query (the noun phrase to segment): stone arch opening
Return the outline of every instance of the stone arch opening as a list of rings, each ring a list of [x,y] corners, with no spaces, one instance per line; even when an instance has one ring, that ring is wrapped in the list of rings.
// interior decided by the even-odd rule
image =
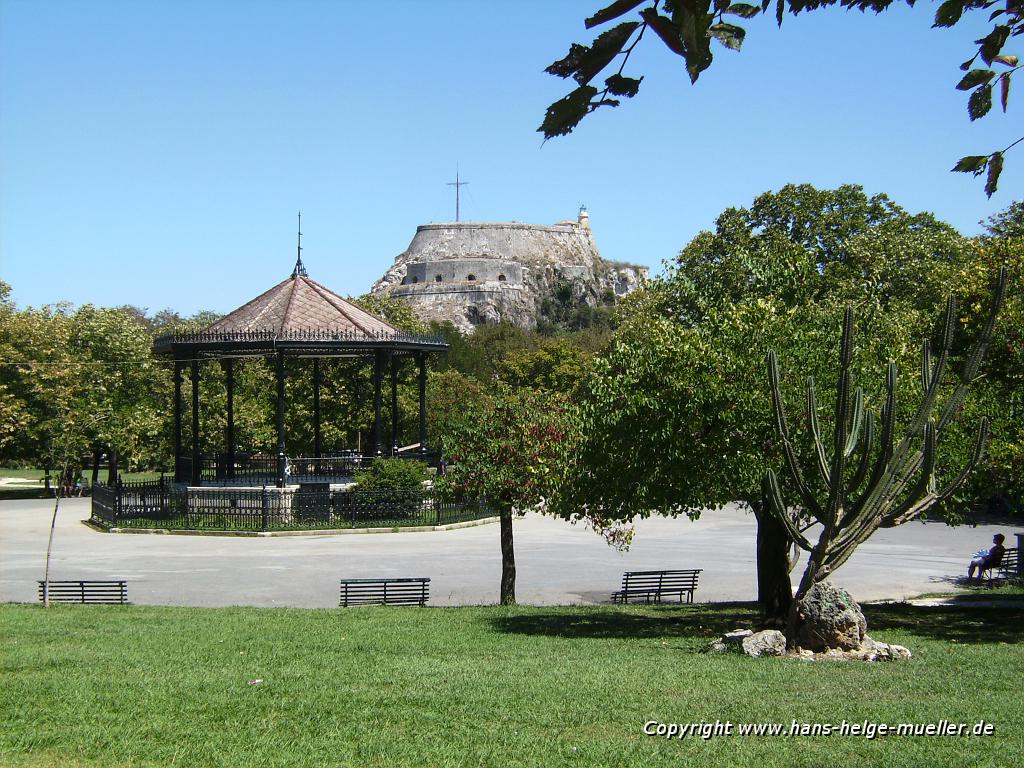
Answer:
[[[471,274],[470,274],[468,275],[467,276],[467,281],[474,281],[476,280],[475,275]]]
[[[499,274],[497,279],[499,280],[497,281],[506,281],[506,276],[503,274]]]

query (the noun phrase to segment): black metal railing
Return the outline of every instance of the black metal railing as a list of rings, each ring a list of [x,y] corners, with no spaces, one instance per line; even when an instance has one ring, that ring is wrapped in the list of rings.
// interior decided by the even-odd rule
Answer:
[[[115,488],[101,484],[97,484],[92,487],[91,502],[91,516],[94,521],[114,525],[117,518],[117,512],[116,508],[117,496]]]
[[[250,454],[242,453],[233,455],[220,453],[210,457],[204,457],[201,462],[201,477],[203,482],[237,482],[243,485],[252,485],[273,484],[277,475],[277,461],[275,456],[265,453]]]
[[[123,483],[113,486],[97,485],[93,495],[92,520],[107,527],[242,531],[263,531],[317,529],[431,527],[491,517],[493,512],[482,501],[452,502],[440,500],[431,489],[379,491],[330,490],[328,484],[313,484],[298,488],[238,488],[190,487],[163,479],[148,483]]]
[[[277,457],[266,452],[229,454],[223,453],[200,457],[201,472],[200,476],[202,484],[274,485],[277,478]],[[361,470],[369,468],[376,456],[372,454],[363,454],[353,451],[344,451],[317,457],[286,457],[286,483],[306,483],[326,481],[340,482],[350,480]],[[422,461],[431,466],[436,466],[439,458],[436,452],[414,449],[392,455],[390,449],[381,455],[387,458]],[[178,457],[176,476],[180,482],[191,483],[193,461],[191,456]]]

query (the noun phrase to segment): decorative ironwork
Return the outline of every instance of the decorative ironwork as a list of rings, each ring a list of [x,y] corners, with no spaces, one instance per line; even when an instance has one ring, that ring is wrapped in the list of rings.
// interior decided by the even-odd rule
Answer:
[[[440,348],[448,346],[445,340],[441,335],[419,335],[403,331],[389,332],[365,332],[360,330],[342,329],[305,328],[288,330],[204,331],[191,333],[177,332],[158,337],[153,346],[157,353],[165,352],[175,346],[195,346],[233,344],[253,346],[262,344],[273,345],[278,343],[300,342],[315,343],[319,342],[363,344],[377,346],[385,344],[419,345]]]

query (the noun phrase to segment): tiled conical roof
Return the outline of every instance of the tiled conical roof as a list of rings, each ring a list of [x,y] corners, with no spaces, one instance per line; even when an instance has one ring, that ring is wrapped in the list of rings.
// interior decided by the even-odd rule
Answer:
[[[352,335],[378,336],[382,334],[399,334],[395,327],[361,309],[303,274],[295,274],[208,327],[202,334],[238,334],[254,332],[271,333],[278,337],[305,332],[341,332]]]

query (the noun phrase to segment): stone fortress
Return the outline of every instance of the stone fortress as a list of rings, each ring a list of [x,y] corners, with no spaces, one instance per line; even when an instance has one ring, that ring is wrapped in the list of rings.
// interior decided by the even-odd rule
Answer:
[[[425,321],[450,321],[463,332],[471,332],[475,326],[505,321],[529,328],[537,326],[545,301],[558,294],[564,297],[568,287],[573,303],[595,305],[611,302],[639,287],[648,277],[647,267],[602,260],[593,238],[586,209],[581,207],[577,221],[564,221],[548,226],[515,222],[503,223],[456,222],[420,225],[407,250],[397,257],[394,264],[372,288],[374,293],[407,301],[418,316]]]

